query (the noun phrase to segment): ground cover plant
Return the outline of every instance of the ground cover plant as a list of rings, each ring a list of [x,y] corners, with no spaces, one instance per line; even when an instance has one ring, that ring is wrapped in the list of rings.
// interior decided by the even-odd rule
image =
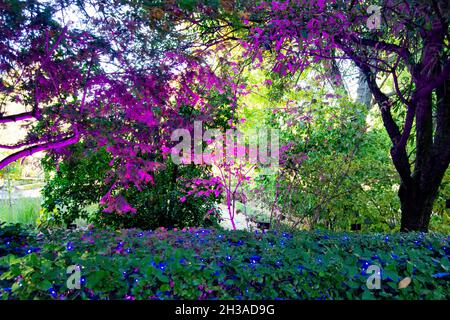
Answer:
[[[6,281],[12,286],[3,290],[2,299],[225,299],[445,299],[449,299],[450,253],[450,238],[437,234],[412,233],[396,235],[374,234],[356,234],[321,232],[251,232],[239,231],[227,232],[211,229],[189,228],[181,230],[167,230],[143,231],[136,229],[112,231],[94,229],[80,232],[55,231],[38,240],[26,240],[8,237],[11,246],[18,241],[22,247],[20,256],[13,250],[2,247],[3,256],[0,265],[10,267],[1,277],[2,281]],[[81,272],[81,290],[67,290],[67,265],[79,265]],[[382,272],[380,290],[369,290],[366,285],[369,265],[380,265]]]

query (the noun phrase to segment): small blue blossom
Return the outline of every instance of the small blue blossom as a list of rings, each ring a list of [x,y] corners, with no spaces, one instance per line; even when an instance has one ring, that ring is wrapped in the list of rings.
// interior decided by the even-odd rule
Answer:
[[[55,298],[57,295],[57,293],[54,288],[50,288],[49,290],[48,288],[48,292],[52,295],[51,296]]]
[[[251,257],[250,256],[250,261],[252,264],[256,264],[257,263],[261,260],[261,256],[255,255]]]
[[[163,271],[165,270],[166,266],[166,264],[162,262],[161,262],[156,266]]]
[[[450,277],[450,273],[446,273],[442,272],[443,273],[439,273],[433,274],[434,279],[435,278],[441,278]]]

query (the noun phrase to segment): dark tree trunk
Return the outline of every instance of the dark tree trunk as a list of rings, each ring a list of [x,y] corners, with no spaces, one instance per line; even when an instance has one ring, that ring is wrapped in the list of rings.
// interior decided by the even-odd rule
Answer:
[[[437,193],[430,189],[420,190],[414,185],[407,187],[402,183],[399,190],[399,196],[401,204],[401,227],[400,229],[402,232],[417,231],[427,232],[432,211],[434,201],[436,197]]]
[[[414,169],[410,179],[406,181],[402,180],[399,192],[402,213],[401,224],[401,232],[418,231],[427,232],[433,207],[433,204],[438,194],[439,187],[447,169],[449,164],[450,142],[450,80],[448,80],[436,89],[436,97],[437,97],[435,114],[433,114],[433,106],[431,94],[424,96],[419,96],[415,98],[416,116],[416,147]],[[436,118],[436,124],[433,128],[433,118]]]

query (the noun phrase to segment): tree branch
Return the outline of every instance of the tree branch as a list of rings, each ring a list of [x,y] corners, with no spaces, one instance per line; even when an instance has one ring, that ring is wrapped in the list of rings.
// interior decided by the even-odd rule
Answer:
[[[80,138],[80,135],[77,129],[74,129],[74,135],[68,138],[57,141],[49,142],[33,146],[19,151],[8,156],[0,161],[0,170],[7,166],[9,164],[23,157],[31,155],[38,152],[46,150],[59,149],[78,142]]]

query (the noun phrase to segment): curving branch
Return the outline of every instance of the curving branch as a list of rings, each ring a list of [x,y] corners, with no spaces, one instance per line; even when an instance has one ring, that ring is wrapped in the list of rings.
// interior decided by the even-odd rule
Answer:
[[[28,147],[28,148],[18,151],[8,156],[0,161],[0,170],[7,166],[9,164],[23,157],[30,156],[38,152],[42,151],[62,148],[76,143],[80,140],[80,135],[77,129],[75,127],[74,131],[74,135],[69,137],[63,138],[59,140],[40,144]]]
[[[17,114],[5,116],[0,116],[0,124],[15,122],[16,122],[29,119],[34,119],[35,117],[35,112],[33,111],[28,111],[30,112],[25,112]]]

